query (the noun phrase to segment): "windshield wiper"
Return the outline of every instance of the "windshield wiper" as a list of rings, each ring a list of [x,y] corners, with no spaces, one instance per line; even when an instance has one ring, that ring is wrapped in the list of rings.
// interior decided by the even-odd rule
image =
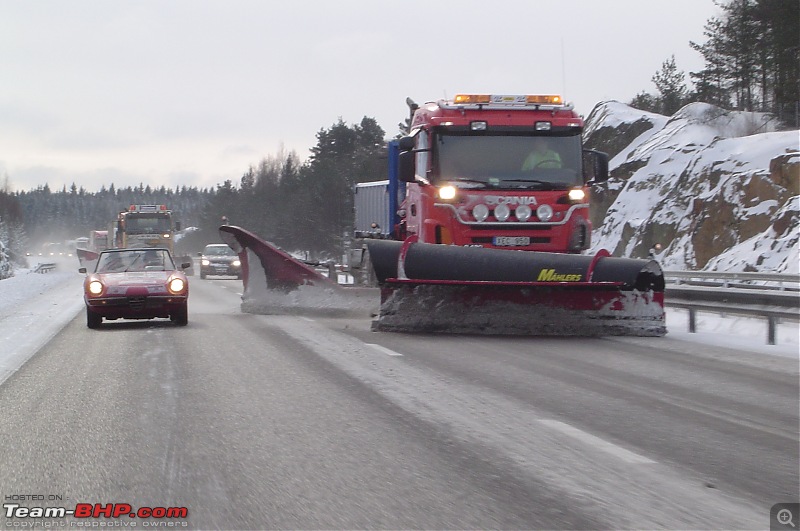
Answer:
[[[131,267],[136,263],[141,256],[141,254],[137,254],[133,261],[132,261],[124,271],[124,272],[128,272]]]
[[[552,190],[560,188],[564,188],[567,186],[563,183],[556,183],[552,182],[533,179],[504,179],[500,182],[508,182],[524,184],[529,185],[535,185],[544,189],[548,189]]]
[[[483,187],[488,187],[490,183],[487,183],[486,181],[475,179],[470,178],[458,177],[459,178],[445,179],[443,180],[454,182],[461,182],[480,185]]]

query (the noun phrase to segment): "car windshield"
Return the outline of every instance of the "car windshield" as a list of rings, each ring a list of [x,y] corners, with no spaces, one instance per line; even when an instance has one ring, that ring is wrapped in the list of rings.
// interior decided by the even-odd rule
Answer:
[[[108,251],[101,253],[96,266],[95,272],[100,273],[112,273],[131,272],[175,270],[174,263],[168,251],[164,249],[126,249],[124,250]]]
[[[500,188],[563,189],[583,184],[580,135],[558,136],[510,135],[475,135],[442,133],[436,136],[434,151],[434,181],[438,183],[448,182],[463,188]]]
[[[204,251],[204,254],[208,256],[234,256],[235,254],[231,248],[227,246],[207,246]]]

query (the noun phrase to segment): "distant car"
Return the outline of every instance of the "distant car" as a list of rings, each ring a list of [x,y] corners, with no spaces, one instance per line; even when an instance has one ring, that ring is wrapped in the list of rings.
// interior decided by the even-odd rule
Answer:
[[[188,281],[183,269],[190,267],[191,263],[183,263],[177,268],[167,248],[127,248],[105,250],[100,253],[93,271],[88,273],[86,268],[79,268],[80,272],[87,273],[84,283],[84,298],[86,306],[87,326],[92,329],[100,327],[102,320],[170,318],[176,325],[184,326],[188,324]]]
[[[200,278],[204,279],[209,275],[214,275],[235,276],[241,280],[242,274],[241,262],[236,252],[225,244],[208,244],[200,255]]]

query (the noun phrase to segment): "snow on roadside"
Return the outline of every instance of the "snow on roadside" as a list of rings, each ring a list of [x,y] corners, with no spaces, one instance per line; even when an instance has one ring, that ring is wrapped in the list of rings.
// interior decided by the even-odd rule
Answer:
[[[767,320],[763,318],[728,315],[724,317],[717,314],[698,312],[696,323],[696,333],[688,332],[688,310],[667,308],[667,321],[668,337],[720,347],[747,351],[754,354],[765,354],[800,359],[800,323],[789,321],[779,323],[776,327],[776,345],[768,345],[767,340]]]
[[[28,270],[15,270],[15,276],[0,281],[0,384],[18,369],[77,315],[84,306],[82,295],[83,275],[77,272],[77,263],[61,263],[56,270],[48,273],[38,274]]]

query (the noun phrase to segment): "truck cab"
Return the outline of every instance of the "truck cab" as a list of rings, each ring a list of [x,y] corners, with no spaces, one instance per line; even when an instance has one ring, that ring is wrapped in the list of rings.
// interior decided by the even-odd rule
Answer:
[[[458,95],[451,101],[442,100],[412,107],[410,134],[398,141],[397,178],[406,183],[406,196],[398,211],[401,238],[414,235],[420,242],[566,253],[578,253],[590,246],[592,226],[589,217],[589,185],[608,179],[608,157],[603,153],[584,150],[582,144],[583,119],[558,95]]]

